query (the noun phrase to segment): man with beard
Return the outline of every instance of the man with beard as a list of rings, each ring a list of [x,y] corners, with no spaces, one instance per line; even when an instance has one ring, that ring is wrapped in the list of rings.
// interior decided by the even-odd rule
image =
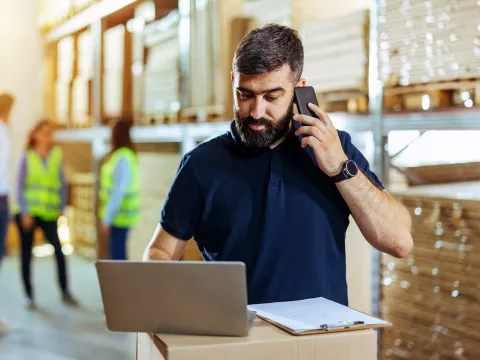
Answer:
[[[353,146],[349,134],[335,129],[327,114],[314,105],[309,106],[320,119],[300,115],[292,116],[294,86],[305,86],[306,80],[301,77],[303,66],[303,47],[297,33],[286,26],[269,25],[253,31],[243,39],[234,55],[232,77],[235,117],[229,132],[200,145],[183,158],[163,208],[159,225],[144,255],[145,260],[175,260],[180,258],[188,240],[194,237],[205,261],[243,261],[246,265],[249,304],[297,300],[322,296],[342,304],[348,305],[346,277],[345,235],[351,213],[370,244],[379,250],[397,257],[404,257],[412,247],[411,220],[407,210],[387,193],[362,154]]]

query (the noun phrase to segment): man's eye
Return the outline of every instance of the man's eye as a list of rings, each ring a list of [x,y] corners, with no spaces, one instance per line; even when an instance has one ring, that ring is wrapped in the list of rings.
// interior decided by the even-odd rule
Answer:
[[[250,94],[245,94],[239,93],[239,98],[243,100],[246,99],[254,97]]]
[[[276,96],[266,96],[266,98],[265,96],[266,100],[270,101],[274,101],[278,99],[280,97]]]

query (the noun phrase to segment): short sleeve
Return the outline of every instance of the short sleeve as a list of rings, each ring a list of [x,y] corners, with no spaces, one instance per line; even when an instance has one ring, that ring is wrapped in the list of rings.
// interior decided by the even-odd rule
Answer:
[[[344,150],[349,159],[353,160],[357,165],[370,180],[374,184],[382,190],[386,189],[378,177],[370,168],[370,164],[362,153],[355,147],[351,141],[351,137],[348,133],[343,131],[339,131],[340,139]]]
[[[191,154],[187,154],[182,160],[176,174],[164,204],[160,219],[160,224],[170,235],[183,240],[189,240],[194,234],[201,216],[203,207],[203,201],[193,167]]]

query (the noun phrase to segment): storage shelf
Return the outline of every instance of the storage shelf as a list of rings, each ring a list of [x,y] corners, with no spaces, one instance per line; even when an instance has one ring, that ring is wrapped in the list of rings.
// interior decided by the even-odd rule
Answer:
[[[230,122],[216,122],[214,123],[182,124],[143,126],[136,126],[132,128],[131,136],[134,142],[144,143],[167,142],[182,142],[187,138],[200,141],[227,131],[230,127]],[[81,129],[69,129],[57,131],[55,136],[57,141],[64,142],[83,142],[106,141],[110,135],[110,129],[106,126]]]
[[[389,131],[404,130],[418,130],[422,131],[433,130],[480,130],[480,109],[474,109],[470,110],[454,110],[417,113],[387,114],[383,115],[384,124],[383,126],[385,136]]]
[[[140,0],[103,0],[94,4],[70,18],[46,33],[46,42],[54,42],[79,30],[87,26],[132,4]]]
[[[359,114],[339,112],[333,112],[328,114],[337,129],[345,131],[349,133],[354,133],[367,132],[372,130],[372,125],[371,116],[368,114]]]
[[[106,127],[91,127],[93,128],[70,129],[65,129],[59,130],[55,132],[55,140],[62,142],[92,142],[96,140],[102,140],[107,139],[110,133],[110,129]]]
[[[186,138],[200,141],[212,136],[220,134],[230,129],[230,121],[218,121],[220,122],[204,123],[178,124],[145,126],[134,126],[131,133],[132,139],[136,142],[148,143],[163,142],[182,142]],[[104,141],[108,139],[110,135],[110,131],[108,127],[102,126],[82,129],[70,129],[60,130],[56,132],[56,140],[63,142],[92,142],[97,140]],[[350,133],[371,131],[371,123],[369,115],[357,115],[346,113],[332,113],[330,116],[336,127],[341,130],[344,130]]]
[[[384,124],[383,130],[385,136],[391,131],[406,130],[418,130],[422,131],[433,130],[480,130],[480,109],[462,110],[416,113],[388,114],[383,115]],[[154,143],[159,142],[181,142],[186,138],[200,141],[229,130],[231,121],[219,121],[221,122],[143,126],[136,126],[132,128],[132,139],[136,142]],[[372,131],[372,124],[370,114],[331,113],[329,115],[337,128],[351,133],[367,132]],[[107,140],[111,134],[108,127],[102,126],[82,129],[69,129],[57,131],[56,140],[64,142],[92,142],[96,140]]]

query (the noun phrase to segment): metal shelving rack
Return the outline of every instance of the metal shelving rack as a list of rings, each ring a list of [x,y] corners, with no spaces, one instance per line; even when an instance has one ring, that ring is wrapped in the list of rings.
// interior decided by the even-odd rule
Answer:
[[[379,80],[377,47],[378,29],[378,13],[381,0],[372,0],[370,23],[369,66],[369,114],[363,115],[344,113],[331,113],[332,120],[338,128],[352,133],[371,132],[374,140],[374,156],[373,167],[382,180],[388,185],[388,172],[390,161],[386,148],[388,144],[388,135],[391,131],[404,130],[480,130],[480,109],[445,111],[430,111],[411,113],[385,114],[383,110],[383,83]],[[65,142],[88,142],[92,144],[93,156],[96,162],[104,155],[108,148],[109,129],[98,124],[101,111],[101,77],[97,76],[101,70],[102,24],[102,18],[135,3],[138,0],[104,0],[83,11],[47,33],[46,38],[47,42],[54,42],[61,38],[90,25],[94,36],[95,56],[95,74],[92,89],[92,116],[97,120],[92,128],[60,130],[56,133],[57,140]],[[132,135],[135,142],[172,142],[181,143],[181,150],[183,154],[194,148],[198,142],[229,129],[229,121],[213,123],[181,124],[134,127]],[[380,268],[380,255],[375,249],[372,254],[373,268],[373,290],[372,309],[378,316]]]
[[[394,114],[383,112],[383,93],[384,85],[378,75],[378,55],[377,48],[379,11],[382,0],[372,0],[370,20],[369,72],[369,106],[374,143],[375,153],[373,167],[384,183],[389,186],[388,173],[391,159],[388,153],[388,136],[391,131],[416,130],[423,132],[431,130],[480,130],[480,108],[464,109],[453,109],[442,111],[407,112]],[[380,316],[381,286],[381,255],[379,251],[372,249],[372,311],[375,316]],[[379,346],[381,343],[381,338],[379,333]]]

